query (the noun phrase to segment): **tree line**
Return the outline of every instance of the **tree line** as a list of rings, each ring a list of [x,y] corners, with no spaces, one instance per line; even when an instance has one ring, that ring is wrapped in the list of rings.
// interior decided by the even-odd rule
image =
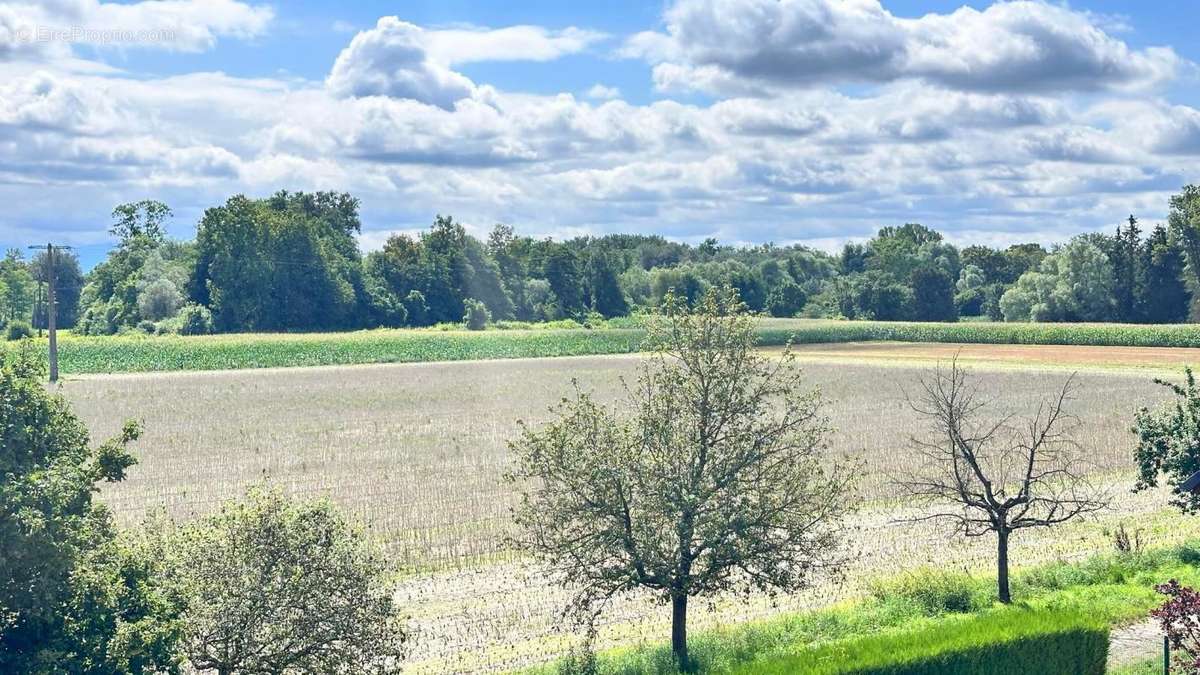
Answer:
[[[104,261],[84,276],[74,255],[59,255],[60,324],[94,336],[133,330],[172,333],[338,330],[383,327],[415,327],[464,322],[477,329],[496,321],[536,322],[618,317],[658,309],[671,289],[692,304],[709,288],[733,287],[752,312],[779,317],[946,321],[977,317],[1000,321],[1097,321],[1171,323],[1197,318],[1193,294],[1200,281],[1200,187],[1188,186],[1170,199],[1168,222],[1144,229],[1133,215],[1109,233],[1085,233],[1048,249],[1034,242],[999,248],[980,245],[954,247],[937,231],[917,223],[883,227],[868,242],[846,244],[837,255],[799,245],[729,246],[710,238],[695,246],[652,235],[618,234],[556,241],[520,235],[509,225],[496,225],[484,241],[471,236],[453,217],[439,215],[427,231],[390,236],[380,251],[361,252],[359,201],[347,193],[281,191],[260,200],[238,195],[204,212],[191,242],[168,239],[165,224],[173,216],[168,205],[148,200],[116,207],[111,230],[119,242]],[[28,262],[14,249],[0,263],[0,317],[6,322],[32,318],[35,327],[45,326],[45,253]]]

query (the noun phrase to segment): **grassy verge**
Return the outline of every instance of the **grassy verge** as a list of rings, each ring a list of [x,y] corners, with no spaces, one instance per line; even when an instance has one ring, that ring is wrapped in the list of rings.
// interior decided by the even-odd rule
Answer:
[[[1007,610],[994,604],[994,579],[932,570],[919,570],[874,586],[867,600],[692,635],[688,649],[699,673],[730,673],[755,663],[764,664],[812,649],[837,648],[837,644],[872,636],[893,636],[974,615]],[[1163,601],[1152,587],[1174,577],[1187,585],[1200,585],[1200,541],[1181,546],[1135,554],[1107,554],[1076,563],[1060,562],[1024,570],[1012,580],[1016,609],[1082,614],[1101,623],[1114,626],[1138,620]],[[677,673],[668,644],[654,644],[606,651],[597,655],[597,672],[607,675],[673,675]],[[531,671],[539,675],[575,672],[575,661],[569,659]]]
[[[1104,675],[1108,652],[1109,628],[1081,612],[1037,611],[1020,608],[1006,608],[973,615],[958,615],[893,634],[870,635],[851,640],[822,644],[787,655],[757,660],[735,670],[734,675],[918,675],[932,672],[983,675],[1007,675],[1015,672],[1030,675]]]
[[[196,337],[162,336],[66,337],[60,342],[61,368],[65,374],[81,374],[234,369],[544,357],[631,353],[640,349],[644,333],[635,320],[611,321],[598,329],[537,328],[505,324],[506,329],[475,332],[441,329],[364,331],[348,333],[302,334],[245,334]],[[929,323],[763,319],[759,327],[759,342],[766,347],[788,343],[828,343],[869,341],[952,342],[988,344],[1027,344],[1200,347],[1200,325]]]

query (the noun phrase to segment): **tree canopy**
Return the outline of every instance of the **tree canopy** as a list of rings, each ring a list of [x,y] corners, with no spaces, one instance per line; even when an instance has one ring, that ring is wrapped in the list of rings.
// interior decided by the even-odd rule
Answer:
[[[361,251],[359,202],[347,193],[280,191],[261,200],[238,195],[205,212],[190,243],[170,239],[163,225],[171,210],[166,205],[146,200],[116,207],[112,229],[121,239],[107,259],[88,274],[80,292],[68,259],[59,291],[66,305],[59,308],[67,326],[78,312],[80,333],[108,334],[136,328],[154,332],[180,332],[204,311],[213,317],[207,331],[312,331],[463,323],[469,299],[481,302],[490,321],[542,321],[568,319],[583,323],[596,314],[608,318],[659,310],[670,291],[694,305],[709,288],[733,287],[751,311],[782,317],[941,321],[977,316],[1010,321],[1178,322],[1189,318],[1200,255],[1200,191],[1189,185],[1171,199],[1168,223],[1144,228],[1134,216],[1120,219],[1112,234],[1087,232],[1049,250],[1036,243],[1014,244],[1002,249],[979,245],[958,248],[932,227],[916,223],[881,227],[869,241],[846,244],[837,256],[803,245],[729,246],[709,236],[696,246],[651,235],[616,234],[578,237],[560,241],[522,236],[512,226],[499,224],[482,240],[449,215],[438,215],[426,231],[393,234],[379,250]],[[27,320],[31,309],[43,315],[35,266],[13,251],[0,266],[0,319]]]
[[[710,289],[691,307],[682,297],[668,294],[662,317],[652,322],[648,340],[654,351],[620,406],[607,407],[582,390],[555,409],[555,418],[542,428],[525,427],[511,446],[517,461],[510,478],[524,493],[516,518],[523,532],[518,543],[550,565],[563,582],[579,590],[574,607],[590,612],[614,596],[638,588],[647,589],[672,606],[674,651],[682,667],[687,667],[686,619],[689,598],[737,589],[794,591],[807,585],[820,571],[838,566],[838,523],[849,504],[849,473],[843,464],[823,461],[828,428],[819,393],[807,386],[790,352],[775,360],[756,352],[753,323],[733,289]]]

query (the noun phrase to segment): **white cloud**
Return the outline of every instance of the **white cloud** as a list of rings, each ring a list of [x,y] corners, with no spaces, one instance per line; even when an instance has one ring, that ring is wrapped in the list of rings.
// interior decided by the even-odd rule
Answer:
[[[486,61],[552,61],[563,56],[580,52],[605,37],[603,33],[571,27],[558,31],[549,30],[540,26],[519,25],[495,29],[479,28],[425,30],[425,42],[427,51],[432,59],[447,65]]]
[[[212,49],[221,38],[248,39],[263,34],[275,15],[268,5],[252,5],[234,0],[193,0],[145,1],[126,4],[93,0],[62,0],[57,2],[17,3],[0,6],[0,59],[33,58],[59,58],[68,53],[74,44],[113,49],[153,49],[171,51],[198,52]]]
[[[621,94],[619,88],[597,83],[588,89],[586,93],[587,97],[594,100],[608,100],[620,98]]]
[[[324,82],[193,73],[162,78],[80,66],[71,53],[41,54],[39,66],[0,60],[0,199],[13,206],[0,219],[0,238],[15,236],[16,226],[54,228],[75,242],[102,228],[112,204],[150,196],[176,208],[176,233],[187,236],[202,209],[241,191],[261,196],[280,188],[349,190],[362,200],[367,231],[423,228],[438,211],[483,227],[501,221],[538,236],[640,231],[687,239],[713,235],[726,242],[809,241],[827,244],[869,236],[878,225],[916,220],[944,230],[956,240],[986,232],[989,241],[1043,240],[1088,227],[1106,226],[1132,211],[1153,221],[1165,212],[1166,196],[1189,178],[1200,155],[1200,111],[1152,95],[1132,97],[1109,92],[1100,83],[1086,96],[1037,88],[1016,92],[994,85],[1008,76],[999,61],[978,54],[942,67],[942,74],[879,78],[874,86],[839,91],[806,74],[789,85],[760,58],[730,42],[709,45],[724,60],[698,64],[672,33],[644,35],[627,43],[662,60],[654,75],[662,80],[669,71],[724,92],[715,103],[663,100],[637,106],[605,84],[578,83],[577,94],[533,95],[473,82],[451,67],[465,59],[534,59],[586,49],[595,42],[562,42],[570,31],[533,30],[530,34],[560,41],[525,51],[481,28],[432,30],[387,17],[349,41]],[[878,56],[836,43],[847,32],[814,1],[812,21],[793,17],[776,29],[818,31],[802,50],[822,42],[847,59],[821,67],[851,69]],[[774,34],[758,34],[760,15],[720,14],[733,5],[711,5],[721,28],[770,48]],[[865,13],[860,32],[903,21],[861,0],[837,9]],[[469,43],[454,57],[436,43],[458,30]],[[965,68],[982,78],[971,86],[951,87],[952,74]],[[980,29],[959,16],[948,35]],[[729,64],[759,64],[754,78]],[[1021,32],[992,16],[987,26],[1004,24],[1003,35]],[[911,40],[905,37],[902,63],[909,64]],[[957,54],[949,37],[940,48]]]
[[[621,53],[626,56],[639,56],[653,63],[655,82],[662,90],[697,90],[736,95],[756,91],[789,89],[850,82],[878,83],[917,78],[948,88],[972,91],[1091,91],[1152,86],[1172,78],[1183,62],[1170,48],[1132,49],[1103,29],[1095,16],[1039,2],[1021,1],[997,3],[980,12],[967,6],[948,14],[929,14],[916,19],[897,18],[875,0],[677,0],[665,13],[666,33],[641,33],[628,40]]]
[[[382,96],[410,99],[450,110],[456,101],[471,96],[475,89],[474,83],[464,76],[433,60],[428,52],[425,32],[419,27],[392,17],[382,17],[373,29],[358,33],[336,59],[327,81],[329,89],[338,96]]]
[[[408,99],[451,110],[456,101],[476,95],[475,84],[450,67],[459,64],[483,61],[548,61],[581,51],[605,35],[572,27],[559,31],[552,31],[542,27],[522,25],[496,29],[468,28],[429,30],[391,16],[380,18],[374,28],[358,33],[338,57],[327,80],[328,87],[337,95],[359,97],[374,95]]]

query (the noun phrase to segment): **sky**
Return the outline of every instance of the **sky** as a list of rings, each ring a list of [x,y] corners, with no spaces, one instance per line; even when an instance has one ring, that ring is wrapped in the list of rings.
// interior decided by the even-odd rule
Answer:
[[[857,0],[685,0],[585,3],[555,1],[308,2],[44,0],[0,5],[0,247],[52,242],[74,245],[89,268],[111,247],[111,210],[119,203],[153,198],[172,206],[171,236],[190,239],[204,210],[238,194],[263,197],[279,189],[349,191],[361,200],[363,249],[379,248],[390,234],[426,229],[437,213],[451,215],[482,237],[498,222],[539,238],[636,231],[692,242],[807,244],[828,250],[870,237],[879,226],[919,221],[959,244],[1055,243],[1084,230],[1110,229],[1133,213],[1146,224],[1164,220],[1169,196],[1200,177],[1200,43],[1186,33],[1200,18],[1200,3]]]

